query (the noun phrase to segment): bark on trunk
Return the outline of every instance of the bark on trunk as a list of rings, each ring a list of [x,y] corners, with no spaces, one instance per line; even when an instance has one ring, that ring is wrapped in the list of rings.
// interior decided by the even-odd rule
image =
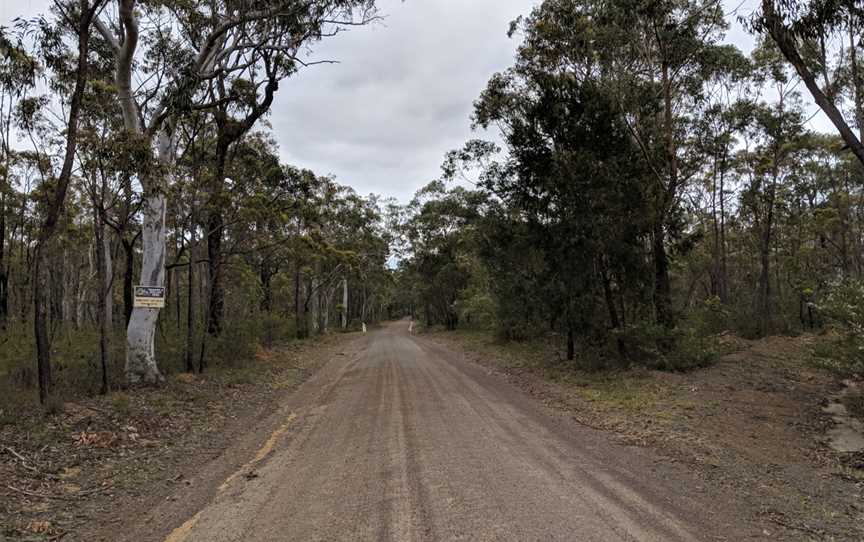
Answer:
[[[770,237],[763,238],[760,253],[760,262],[761,266],[756,303],[757,301],[757,306],[758,327],[757,332],[759,336],[765,336],[770,330],[771,310],[770,263]]]
[[[101,210],[96,207],[96,202],[94,202],[94,227],[96,262],[97,283],[99,287],[97,291],[97,316],[99,332],[99,348],[101,372],[101,381],[100,394],[105,394],[109,391],[108,369],[110,365],[109,341],[111,320],[110,298],[111,294],[110,265],[110,247],[106,246],[105,226]]]
[[[674,318],[672,314],[671,291],[669,272],[669,264],[665,244],[665,231],[661,223],[655,223],[653,239],[653,250],[655,274],[655,283],[654,300],[657,322],[665,328],[670,329],[674,326]]]
[[[272,312],[273,304],[272,279],[273,275],[269,265],[264,263],[261,268],[260,274],[260,278],[262,286],[262,297],[260,307],[262,312],[268,313]]]
[[[66,132],[66,144],[63,164],[50,197],[45,218],[40,228],[34,255],[34,332],[37,351],[37,364],[40,402],[45,403],[50,393],[51,381],[51,362],[50,343],[48,330],[46,269],[47,265],[47,258],[65,202],[66,195],[72,172],[77,144],[77,135],[81,104],[87,81],[90,27],[94,13],[87,0],[81,0],[78,30],[78,54],[75,84],[69,107],[69,114]]]
[[[166,198],[162,188],[163,183],[151,178],[145,187],[145,195],[143,204],[141,285],[164,287],[165,281],[166,235]],[[150,385],[161,383],[164,379],[157,366],[155,354],[155,335],[160,309],[137,307],[133,307],[127,330],[127,353],[125,370],[127,382],[131,385],[145,384]],[[164,130],[158,135],[158,157],[161,165],[166,166],[171,162],[172,147],[171,136]]]
[[[8,184],[8,174],[0,188],[0,330],[5,330],[8,317],[8,279],[6,271],[5,251],[6,231],[6,191]]]
[[[127,353],[125,370],[127,381],[130,385],[146,384],[151,385],[160,383],[164,380],[157,366],[155,354],[155,335],[160,309],[138,307],[133,307],[127,330]],[[143,208],[142,241],[143,247],[141,277],[141,284],[148,286],[165,286],[165,250],[166,228],[165,224],[166,198],[161,192],[152,192],[145,196]]]
[[[207,238],[208,262],[208,268],[210,288],[207,332],[216,337],[221,333],[224,316],[224,295],[222,253],[222,246],[224,231],[224,222],[221,209],[210,209],[207,223],[208,227]]]
[[[655,276],[655,283],[654,300],[657,320],[660,325],[667,329],[672,329],[676,323],[672,311],[671,290],[668,255],[666,251],[665,240],[665,222],[669,211],[669,207],[673,204],[678,187],[678,163],[674,132],[674,125],[672,87],[669,64],[664,60],[661,67],[664,99],[664,127],[665,149],[668,172],[667,185],[659,196],[659,206],[654,226],[653,245]]]
[[[342,285],[343,295],[342,293],[343,300],[342,307],[341,322],[341,326],[342,330],[346,330],[348,326],[348,307],[349,309],[348,283],[347,278],[343,278]]]
[[[295,266],[294,285],[295,311],[295,321],[296,335],[298,339],[304,339],[308,337],[306,312],[303,297],[302,272],[301,274],[302,263],[297,262]]]
[[[130,242],[125,239],[121,239],[121,243],[124,251],[125,261],[123,287],[124,317],[124,326],[128,326],[132,313],[134,300],[133,295],[134,271],[134,242]]]
[[[194,350],[194,329],[195,315],[194,284],[195,280],[194,269],[195,266],[194,261],[195,231],[195,220],[193,215],[191,222],[190,232],[191,231],[188,256],[189,262],[187,270],[187,330],[185,354],[185,368],[188,373],[195,373]]]
[[[835,127],[846,144],[862,165],[864,165],[864,145],[851,129],[838,108],[820,87],[813,73],[799,53],[795,38],[785,24],[781,15],[776,12],[775,0],[762,0],[763,20],[765,27],[788,62],[794,67],[816,102]]]

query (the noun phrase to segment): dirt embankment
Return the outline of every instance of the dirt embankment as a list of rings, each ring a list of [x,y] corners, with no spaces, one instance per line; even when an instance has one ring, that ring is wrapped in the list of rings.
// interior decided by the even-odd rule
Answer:
[[[815,337],[777,337],[755,342],[733,339],[737,352],[726,355],[713,367],[680,375],[640,370],[608,374],[593,374],[562,366],[553,350],[532,345],[501,345],[483,335],[469,333],[435,334],[430,338],[461,350],[467,358],[500,374],[553,409],[564,411],[585,425],[614,432],[622,443],[658,449],[668,460],[691,466],[707,484],[733,490],[765,523],[776,527],[766,530],[766,536],[797,540],[863,540],[864,532],[864,453],[838,454],[829,448],[826,436],[834,421],[822,410],[843,386],[839,379],[812,366],[808,359]]]
[[[196,471],[234,446],[244,448],[244,436],[277,408],[281,398],[295,389],[322,365],[354,341],[357,335],[334,335],[317,342],[296,343],[259,353],[257,357],[237,368],[200,375],[174,375],[163,388],[115,393],[65,404],[61,413],[46,417],[38,406],[0,427],[0,540],[80,540],[87,531],[86,540],[108,539],[136,516],[168,498],[180,484],[192,484]],[[242,450],[237,451],[237,463],[246,458]],[[258,443],[252,435],[249,447]]]

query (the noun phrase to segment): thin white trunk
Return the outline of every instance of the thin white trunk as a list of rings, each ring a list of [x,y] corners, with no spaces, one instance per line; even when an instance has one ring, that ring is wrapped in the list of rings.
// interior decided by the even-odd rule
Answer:
[[[162,187],[166,185],[165,179],[150,179],[145,185],[145,195],[143,208],[142,237],[143,254],[140,284],[148,286],[165,286],[166,234],[166,199]],[[164,381],[156,362],[154,340],[160,309],[135,307],[132,313],[127,330],[127,351],[125,372],[129,384],[155,384]],[[163,130],[159,133],[157,141],[158,157],[161,164],[166,167],[172,160],[173,147],[170,134]]]
[[[330,309],[333,297],[335,293],[335,287],[331,287],[327,289],[323,310],[323,330],[326,335],[329,329],[329,323]]]
[[[319,320],[321,300],[321,294],[317,278],[313,278],[311,285],[312,290],[315,297],[314,302],[311,304],[312,308],[312,313],[311,318],[314,332],[320,332],[320,320]]]
[[[343,330],[347,329],[348,323],[348,305],[349,301],[348,292],[348,285],[347,278],[343,278],[342,284],[343,292],[342,315],[341,326]]]
[[[111,245],[108,236],[103,235],[103,248],[105,272],[105,283],[103,286],[103,290],[105,298],[105,312],[106,324],[110,330],[113,326],[113,297],[112,293],[113,277],[113,267]]]

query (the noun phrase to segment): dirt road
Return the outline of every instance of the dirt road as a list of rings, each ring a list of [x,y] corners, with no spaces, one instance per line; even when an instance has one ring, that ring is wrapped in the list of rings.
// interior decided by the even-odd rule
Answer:
[[[615,444],[606,435],[550,414],[532,400],[478,366],[468,364],[441,347],[410,335],[404,321],[370,333],[352,355],[336,359],[302,389],[303,403],[285,405],[278,425],[255,456],[241,469],[218,486],[206,506],[167,537],[168,542],[364,540],[542,540],[597,541],[620,540],[661,541],[754,539],[751,528],[723,497],[704,495],[697,480],[679,467],[665,465],[647,451]]]

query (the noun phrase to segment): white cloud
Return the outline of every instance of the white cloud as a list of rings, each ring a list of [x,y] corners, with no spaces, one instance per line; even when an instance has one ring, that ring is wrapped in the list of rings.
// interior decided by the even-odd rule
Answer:
[[[337,176],[340,182],[354,187],[360,194],[372,192],[406,201],[420,187],[438,176],[443,155],[478,134],[471,134],[469,117],[475,100],[492,74],[507,68],[512,62],[518,40],[506,37],[510,20],[529,13],[537,1],[527,0],[379,0],[379,5],[387,20],[382,24],[354,29],[316,45],[310,60],[338,60],[341,64],[312,66],[282,84],[269,117],[286,162]],[[16,16],[32,16],[47,9],[49,0],[0,0],[0,25],[7,24]],[[754,40],[734,20],[727,39],[748,52]],[[749,14],[759,3],[755,0],[723,0],[728,13]],[[810,124],[815,128],[831,131],[823,116],[817,116]],[[805,95],[805,103],[813,102]]]

